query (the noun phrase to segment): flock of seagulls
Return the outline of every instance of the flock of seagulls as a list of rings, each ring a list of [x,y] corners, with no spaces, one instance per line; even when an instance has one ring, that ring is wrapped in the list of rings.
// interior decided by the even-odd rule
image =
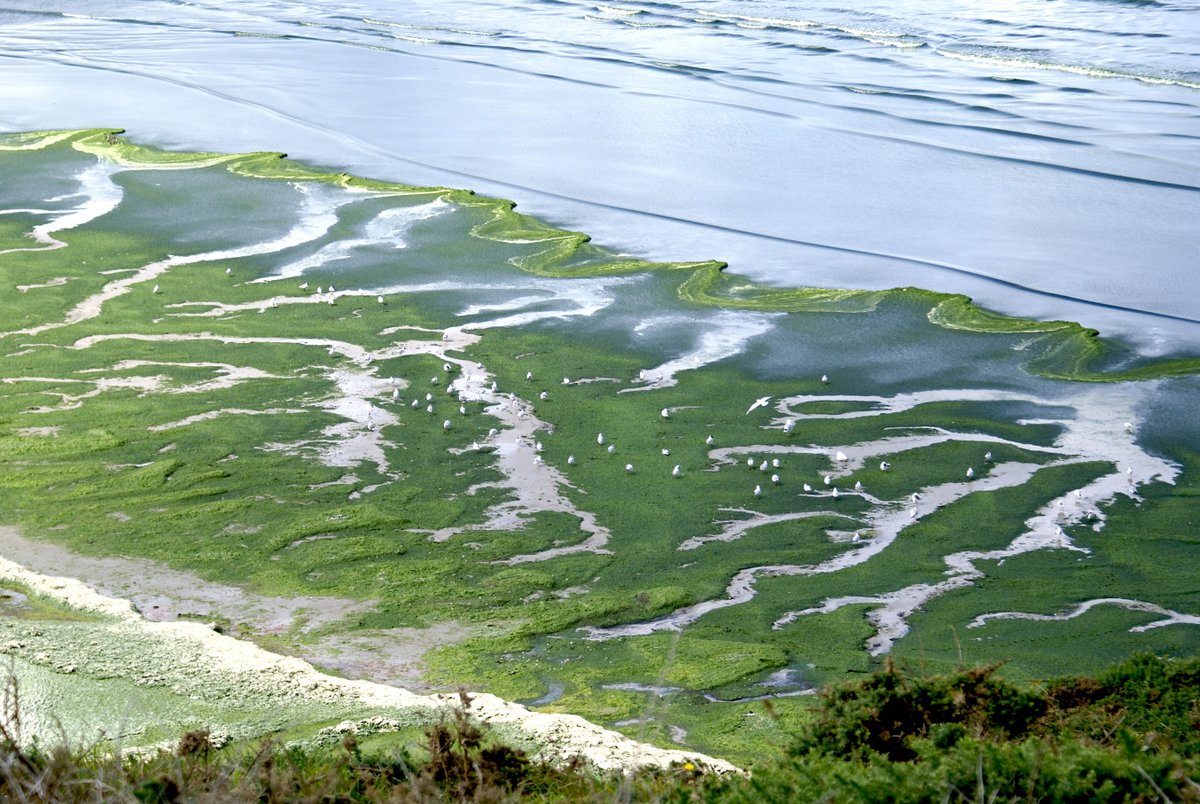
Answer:
[[[770,483],[777,486],[783,483],[778,470],[782,467],[779,458],[757,460],[753,455],[746,458],[747,468],[769,474]],[[822,474],[823,484],[829,489],[828,496],[837,500],[842,493],[834,483],[832,474]],[[746,410],[746,415],[770,405],[772,397],[768,395],[755,399]],[[603,431],[596,434],[596,444],[605,448],[608,454],[616,453],[616,444],[608,442]],[[910,495],[911,506],[908,512],[909,519],[916,520],[919,515],[917,505],[921,495],[915,492]],[[844,450],[837,450],[832,457],[835,463],[845,465],[851,460]],[[782,429],[787,434],[794,434],[796,419],[789,418],[784,421]],[[541,463],[545,445],[539,441],[535,443],[535,462]],[[681,464],[675,463],[670,471],[672,478],[683,478],[684,472]],[[755,498],[764,497],[763,483],[755,483],[752,493]],[[425,396],[427,412],[434,413],[433,395],[429,392]],[[887,472],[892,469],[892,464],[882,459],[878,465],[879,472]],[[672,418],[672,409],[665,407],[660,410],[661,419],[668,420]],[[853,487],[855,492],[861,494],[866,491],[862,480],[856,480]],[[976,469],[970,465],[965,471],[966,479],[971,480],[976,477]],[[812,483],[803,482],[802,487],[804,494],[815,494]],[[447,376],[457,368],[448,361],[441,366]],[[399,390],[393,377],[391,398],[399,400]],[[442,429],[449,432],[455,426],[449,418],[442,422]],[[710,433],[704,440],[705,447],[713,447],[716,438]],[[623,470],[628,474],[635,474],[633,462],[626,462]],[[852,537],[854,544],[864,539],[862,531],[855,531]],[[577,456],[571,453],[566,460],[567,465],[577,465]],[[993,453],[987,450],[982,457],[987,464],[993,461]],[[459,404],[459,414],[466,415],[468,410],[465,404]],[[1126,432],[1133,432],[1133,423],[1127,422],[1123,426]],[[526,371],[526,382],[533,382],[533,371]],[[438,385],[441,379],[436,375],[429,380],[432,385]],[[541,400],[549,399],[548,392],[543,390],[538,395]],[[368,414],[367,428],[374,430],[374,422]],[[829,384],[829,375],[821,375],[821,384]],[[498,432],[496,428],[490,428],[488,435],[493,438]],[[661,448],[661,455],[671,455],[670,448]],[[154,284],[152,293],[159,294],[162,288]],[[1059,525],[1055,532],[1060,536],[1066,535]],[[562,385],[572,383],[568,377],[562,377]],[[1081,499],[1081,492],[1077,489],[1074,493],[1077,501]],[[379,295],[376,300],[382,305],[387,300]],[[414,408],[419,407],[419,401],[414,398],[411,403]],[[1133,467],[1127,467],[1126,472],[1132,479]],[[309,283],[303,282],[299,288],[307,290]],[[491,382],[490,389],[495,392],[498,384]],[[232,275],[232,269],[226,269],[226,275]],[[335,288],[331,285],[328,292],[333,293]],[[318,287],[316,293],[322,293],[322,288]]]
[[[752,470],[756,468],[763,473],[782,467],[779,458],[759,461],[752,456],[747,456],[745,465]],[[842,494],[841,490],[834,484],[832,474],[823,474],[823,484],[830,489],[828,495],[837,500]],[[772,396],[763,396],[754,400],[746,411],[747,415],[759,408],[769,406]],[[921,496],[915,491],[911,496],[912,506],[909,511],[909,518],[916,519],[919,515],[916,505]],[[844,450],[838,450],[832,457],[837,464],[847,464],[850,459]],[[674,464],[670,472],[672,478],[681,478],[684,474],[681,464]],[[794,432],[795,420],[788,418],[783,425],[784,432],[790,434]],[[753,496],[758,499],[764,496],[763,484],[759,483],[753,487]],[[773,472],[769,475],[771,484],[780,486],[782,479],[778,472]],[[853,491],[859,494],[865,493],[865,486],[861,480],[855,480]],[[883,460],[877,466],[882,473],[892,469],[891,462]],[[671,419],[671,409],[664,406],[659,413],[662,419]],[[804,494],[814,494],[813,485],[805,481],[802,485]],[[606,437],[602,431],[596,435],[596,444],[606,446]],[[967,479],[973,479],[977,476],[974,467],[967,467],[966,474]],[[711,447],[716,442],[712,434],[705,436],[705,445]],[[605,450],[610,454],[616,453],[616,444],[608,443]],[[983,456],[984,462],[992,462],[993,452],[988,451]],[[631,474],[635,471],[632,463],[625,463],[625,472]],[[572,454],[567,459],[567,465],[576,465],[576,457]],[[861,532],[856,532],[852,541],[859,542],[862,537]],[[670,450],[664,447],[661,451],[663,456],[670,456]],[[828,375],[822,375],[821,383],[829,383]],[[533,372],[527,372],[526,379],[531,381]],[[541,452],[542,444],[538,441],[537,452]],[[546,399],[546,392],[542,392],[539,398]],[[564,385],[570,381],[563,377]]]

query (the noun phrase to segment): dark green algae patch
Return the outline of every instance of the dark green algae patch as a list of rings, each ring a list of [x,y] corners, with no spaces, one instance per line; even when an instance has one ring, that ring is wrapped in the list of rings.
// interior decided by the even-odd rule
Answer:
[[[405,248],[315,267],[312,274],[268,284],[245,283],[312,248],[186,264],[107,302],[98,317],[26,335],[0,333],[0,519],[86,555],[133,555],[272,595],[327,595],[372,602],[370,609],[331,625],[262,634],[231,620],[227,627],[281,651],[310,656],[319,640],[457,622],[470,637],[425,654],[423,682],[452,689],[460,684],[583,716],[647,739],[748,760],[806,718],[813,687],[880,666],[867,649],[876,599],[773,627],[787,613],[847,594],[876,595],[943,579],[947,554],[1004,548],[1045,507],[1118,471],[1127,452],[1063,457],[1052,449],[1086,405],[1075,396],[1139,380],[1195,373],[1198,358],[1143,359],[1075,324],[1003,318],[957,297],[909,288],[878,292],[756,286],[715,263],[654,263],[615,257],[579,233],[562,231],[470,191],[413,187],[313,169],[275,154],[179,154],[144,148],[109,130],[12,135],[0,140],[0,172],[22,156],[44,155],[46,190],[27,184],[0,188],[2,206],[31,207],[87,155],[131,168],[117,175],[125,195],[112,213],[54,236],[67,247],[0,256],[0,283],[39,287],[0,298],[6,329],[37,329],[127,273],[171,255],[264,240],[293,222],[281,213],[291,184],[349,192],[364,211],[342,214],[321,245],[354,238],[371,212],[443,200],[454,212],[404,231]],[[1062,520],[1069,536],[1092,553],[1046,550],[984,561],[985,577],[920,606],[891,654],[919,668],[1011,659],[1003,672],[1024,679],[1094,668],[1135,649],[1189,656],[1200,650],[1196,625],[1129,631],[1154,617],[1110,606],[1064,621],[1001,620],[967,631],[978,615],[1013,610],[1053,615],[1088,597],[1153,596],[1157,605],[1194,614],[1195,590],[1176,568],[1197,565],[1197,457],[1179,417],[1173,429],[1147,436],[1149,451],[1184,469],[1172,481],[1138,478],[1137,496],[1104,506],[1105,529],[1093,532],[1091,520]],[[465,306],[507,301],[543,280],[550,289],[599,282],[618,301],[602,313],[482,329],[479,340],[450,356],[482,364],[501,390],[527,401],[539,421],[540,457],[563,474],[562,497],[606,528],[606,545],[540,562],[514,559],[585,542],[577,513],[540,509],[498,526],[490,514],[514,499],[487,439],[497,420],[478,399],[449,399],[442,360],[415,350],[361,364],[326,345],[342,341],[378,356],[402,339],[437,343],[441,329],[502,315],[504,307],[464,316]],[[880,559],[806,577],[760,577],[753,600],[707,613],[682,629],[594,642],[576,629],[647,622],[725,595],[730,578],[750,567],[822,564],[854,551],[853,535],[877,538],[876,510],[902,507],[911,495],[962,483],[967,466],[978,468],[982,485],[906,526]],[[674,384],[648,388],[638,374],[690,348],[689,335],[629,334],[664,313],[719,326],[726,315],[768,318],[776,338],[749,338],[738,352],[677,373]],[[397,421],[379,424],[384,461],[332,465],[315,445],[348,414],[328,405],[343,370],[401,383],[394,402],[388,385],[363,397]],[[954,436],[943,443],[898,442],[838,476],[842,498],[823,497],[834,450],[937,431]],[[301,282],[351,287],[410,280],[378,305],[374,290],[326,304],[299,304]],[[773,518],[732,539],[681,552],[680,543],[756,515]],[[1030,466],[1028,482],[991,488],[991,467]],[[774,404],[790,396],[799,426],[789,435]],[[883,401],[905,393],[945,392],[891,411]],[[37,246],[9,225],[0,248]],[[254,378],[222,384],[225,367],[255,369]],[[1099,627],[1109,647],[1088,651],[1084,634]],[[757,465],[780,457],[778,486]],[[749,402],[766,395],[776,402],[748,414]],[[996,399],[969,396],[978,388],[997,390]],[[723,464],[711,451],[740,448]],[[280,306],[252,307],[275,293]],[[848,492],[859,481],[872,498]]]

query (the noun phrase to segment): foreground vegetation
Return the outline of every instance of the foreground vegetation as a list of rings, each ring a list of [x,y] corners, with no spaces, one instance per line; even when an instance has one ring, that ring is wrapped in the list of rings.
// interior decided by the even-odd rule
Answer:
[[[346,737],[336,749],[265,743],[217,749],[207,732],[189,732],[170,752],[124,757],[64,747],[23,749],[18,743],[19,709],[10,689],[0,752],[0,798],[10,801],[492,801],[903,801],[1200,801],[1200,659],[1168,660],[1141,653],[1093,677],[1065,677],[1034,685],[1015,685],[997,676],[993,665],[921,678],[889,666],[861,681],[826,688],[805,724],[781,751],[765,758],[744,776],[709,777],[690,764],[629,775],[598,775],[579,762],[560,767],[532,763],[523,752],[495,742],[469,720],[471,698],[465,694],[453,718],[427,729],[421,742],[400,745]]]

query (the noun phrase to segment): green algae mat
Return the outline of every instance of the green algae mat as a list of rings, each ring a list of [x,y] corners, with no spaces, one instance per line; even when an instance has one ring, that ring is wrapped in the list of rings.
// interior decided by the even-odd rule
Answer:
[[[802,718],[815,687],[895,660],[922,672],[997,660],[1017,680],[1092,671],[1139,650],[1193,656],[1200,647],[1200,420],[1195,355],[1142,356],[1075,323],[1033,321],[992,314],[961,297],[908,288],[869,292],[756,286],[717,262],[656,264],[628,258],[469,191],[396,185],[315,169],[272,154],[182,154],[143,148],[109,130],[5,135],[0,149],[0,523],[17,527],[2,555],[47,575],[69,575],[134,604],[149,619],[196,619],[337,674],[422,689],[482,689],[544,711],[574,713],[649,741],[747,760]],[[38,678],[83,671],[14,642],[4,649]],[[155,677],[110,667],[78,684],[156,690]],[[28,621],[34,605],[19,588],[0,611],[10,622]]]

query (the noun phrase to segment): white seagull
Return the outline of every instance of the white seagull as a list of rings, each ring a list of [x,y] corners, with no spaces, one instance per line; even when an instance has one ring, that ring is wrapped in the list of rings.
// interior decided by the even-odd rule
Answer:
[[[760,407],[764,407],[769,404],[772,397],[771,396],[759,397],[746,411],[747,416],[751,412]]]

